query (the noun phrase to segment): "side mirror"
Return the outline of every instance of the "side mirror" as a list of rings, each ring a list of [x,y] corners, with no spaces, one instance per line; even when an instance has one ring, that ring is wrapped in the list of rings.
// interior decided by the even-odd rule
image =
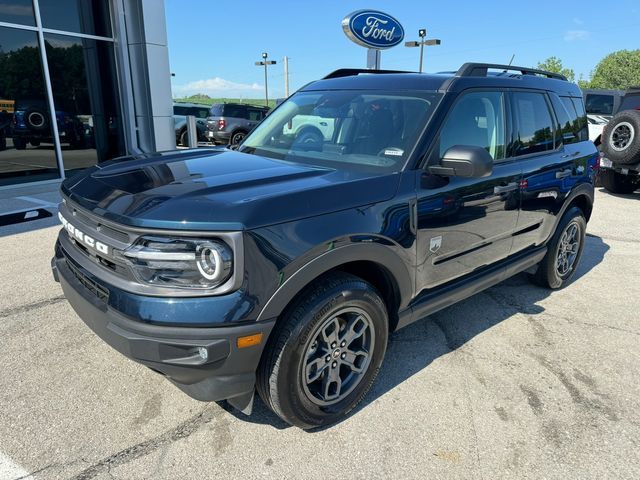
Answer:
[[[474,178],[486,177],[492,173],[493,159],[486,149],[477,146],[457,145],[448,149],[439,163],[441,164],[428,167],[428,171],[433,174],[444,176],[452,176]]]

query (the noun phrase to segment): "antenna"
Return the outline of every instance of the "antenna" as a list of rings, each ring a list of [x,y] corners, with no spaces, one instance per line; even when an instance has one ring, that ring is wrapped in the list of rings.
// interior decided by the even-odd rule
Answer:
[[[513,61],[515,57],[515,53],[514,53],[511,58],[511,59],[508,64],[508,66],[511,66]]]

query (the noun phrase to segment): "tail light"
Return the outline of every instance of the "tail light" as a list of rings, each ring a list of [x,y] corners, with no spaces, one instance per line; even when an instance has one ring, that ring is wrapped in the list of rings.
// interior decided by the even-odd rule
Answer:
[[[222,119],[221,119],[219,120],[218,121],[218,128],[219,130],[223,130],[225,129],[227,124],[226,120]]]

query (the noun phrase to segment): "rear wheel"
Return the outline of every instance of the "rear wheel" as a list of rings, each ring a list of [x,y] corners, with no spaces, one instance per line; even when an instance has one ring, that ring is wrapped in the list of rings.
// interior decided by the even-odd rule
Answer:
[[[563,216],[548,246],[548,250],[545,256],[538,266],[536,273],[532,277],[533,282],[546,288],[557,289],[564,287],[572,278],[576,270],[582,255],[586,230],[586,221],[582,211],[577,207],[572,207]]]
[[[607,190],[613,193],[622,194],[630,194],[638,188],[638,184],[632,177],[622,174],[610,169],[603,169],[599,176],[601,185]]]
[[[341,273],[335,273],[322,278],[302,293],[297,301],[279,322],[271,337],[258,371],[258,392],[267,405],[278,415],[290,424],[306,429],[330,424],[340,419],[361,402],[375,379],[385,354],[388,335],[388,318],[385,304],[372,286],[358,277]]]
[[[230,142],[231,145],[236,145],[240,143],[244,138],[246,136],[246,132],[242,131],[239,131],[234,133],[231,137]]]
[[[185,147],[189,146],[188,135],[188,133],[186,129],[180,133],[179,139],[179,143],[180,145]]]

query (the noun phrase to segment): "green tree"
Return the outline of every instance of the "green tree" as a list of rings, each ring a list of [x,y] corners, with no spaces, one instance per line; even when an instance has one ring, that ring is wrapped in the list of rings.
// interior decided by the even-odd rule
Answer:
[[[543,70],[564,75],[569,81],[573,82],[575,79],[575,74],[573,70],[569,68],[564,68],[562,60],[554,56],[552,56],[541,62],[538,63],[537,68]]]
[[[636,50],[621,50],[610,54],[603,58],[596,67],[589,86],[593,88],[620,89],[625,89],[635,86],[640,86],[640,49]]]

